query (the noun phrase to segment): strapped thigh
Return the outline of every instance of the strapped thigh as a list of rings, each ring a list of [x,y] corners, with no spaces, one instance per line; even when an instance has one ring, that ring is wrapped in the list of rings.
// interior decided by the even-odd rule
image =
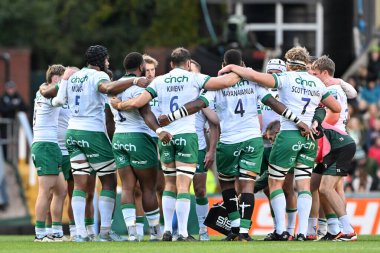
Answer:
[[[268,170],[269,174],[269,178],[280,180],[285,180],[285,177],[287,173],[289,170],[289,168],[284,168],[276,165],[270,164],[268,165],[269,169]]]
[[[73,156],[70,158],[71,170],[73,175],[88,175],[91,173],[92,169],[90,165],[87,160],[86,156],[82,153],[78,153],[77,155]],[[83,163],[78,163],[78,161],[86,161]]]
[[[308,179],[312,178],[311,177],[312,171],[312,167],[310,167],[306,165],[299,163],[297,163],[295,168],[294,173],[295,180]]]

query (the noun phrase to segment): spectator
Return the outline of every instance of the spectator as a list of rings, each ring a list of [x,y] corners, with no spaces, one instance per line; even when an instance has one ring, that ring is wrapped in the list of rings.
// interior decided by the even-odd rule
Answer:
[[[368,78],[372,79],[376,79],[380,77],[380,47],[377,45],[373,45],[370,49],[369,58],[367,67],[368,73]]]
[[[376,160],[377,160],[378,164],[380,164],[380,136],[379,136],[375,138],[375,141],[373,145],[369,148],[368,153],[368,157],[370,157]]]
[[[362,89],[360,93],[360,98],[365,101],[367,105],[376,104],[380,99],[380,91],[379,86],[376,85],[376,79],[369,79],[367,85],[364,87]]]
[[[22,111],[26,111],[26,107],[24,102],[22,98],[18,92],[17,93],[16,84],[12,81],[8,81],[5,85],[5,92],[0,98],[0,113],[3,118],[9,118],[14,119],[17,112]]]
[[[352,182],[352,186],[355,192],[369,192],[372,182],[373,179],[372,178],[367,172],[365,168],[364,164],[360,164],[357,169],[355,173],[355,177]]]

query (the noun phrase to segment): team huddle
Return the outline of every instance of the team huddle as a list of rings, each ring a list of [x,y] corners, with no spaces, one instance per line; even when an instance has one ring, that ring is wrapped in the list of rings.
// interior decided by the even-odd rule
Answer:
[[[46,83],[42,84],[35,98],[33,125],[34,138],[31,153],[38,175],[39,189],[36,205],[35,242],[63,241],[62,216],[64,199],[69,196],[70,240],[78,242],[99,241],[140,241],[144,239],[144,215],[149,225],[151,241],[196,241],[188,232],[188,222],[190,210],[190,186],[193,181],[199,227],[199,241],[210,241],[205,222],[209,209],[206,193],[206,173],[215,161],[224,204],[231,227],[224,241],[252,241],[249,234],[256,192],[263,190],[269,199],[274,223],[274,231],[266,236],[264,240],[276,241],[299,240],[328,240],[349,241],[357,239],[346,212],[342,178],[346,175],[356,147],[354,141],[344,130],[348,119],[347,99],[357,96],[355,89],[341,79],[334,78],[335,63],[325,55],[313,60],[305,48],[295,46],[285,54],[286,63],[279,59],[270,59],[264,74],[245,67],[240,51],[232,49],[225,52],[222,68],[216,78],[201,74],[201,66],[193,60],[188,49],[178,48],[171,53],[171,72],[155,78],[155,69],[158,63],[154,58],[135,52],[129,53],[124,60],[125,75],[117,81],[112,81],[112,72],[108,71],[109,57],[106,47],[97,45],[88,47],[86,54],[87,66],[81,69],[59,65],[50,66],[46,74]],[[115,205],[117,180],[116,171],[121,183],[121,208],[128,234],[126,239],[111,230]],[[99,200],[100,232],[95,236],[93,201],[96,175],[102,183]],[[177,219],[179,231],[173,231],[173,219]],[[297,212],[299,220],[298,232],[294,232]],[[206,127],[209,133],[206,141]]]

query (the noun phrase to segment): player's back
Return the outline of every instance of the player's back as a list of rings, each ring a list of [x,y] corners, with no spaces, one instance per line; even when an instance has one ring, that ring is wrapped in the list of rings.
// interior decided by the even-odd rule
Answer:
[[[84,68],[74,74],[68,79],[67,86],[67,95],[68,103],[72,116],[69,122],[68,129],[84,130],[89,131],[97,131],[104,132],[105,128],[105,114],[104,110],[107,99],[106,95],[99,92],[98,89],[98,85],[103,81],[109,81],[109,76],[103,72],[88,68]]]
[[[147,89],[153,96],[157,96],[160,110],[162,114],[168,114],[173,112],[185,104],[198,98],[201,89],[209,76],[190,72],[180,68],[175,68],[166,74],[155,78],[155,80],[149,85]],[[182,118],[165,127],[172,134],[195,133],[195,115],[190,115],[190,116]]]
[[[327,97],[329,94],[325,86],[318,78],[303,71],[292,71],[272,75],[275,77],[279,93],[279,101],[289,108],[292,112],[296,114],[299,118],[301,120],[308,125],[310,125],[315,111],[321,100]],[[281,130],[298,130],[294,122],[282,117],[281,120]]]
[[[149,129],[141,115],[138,109],[129,110],[125,111],[120,111],[115,109],[111,107],[112,112],[114,116],[115,126],[115,133],[123,133],[138,132],[149,133]],[[136,97],[140,95],[144,90],[144,89],[135,85],[127,89],[123,92],[117,95],[120,100],[125,101]],[[135,76],[129,77],[123,77],[118,80],[126,80],[134,77]]]

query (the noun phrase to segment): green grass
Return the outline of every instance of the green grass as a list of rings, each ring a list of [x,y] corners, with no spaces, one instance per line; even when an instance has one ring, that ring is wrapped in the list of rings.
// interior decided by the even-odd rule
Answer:
[[[44,253],[42,252],[57,253],[115,253],[119,252],[128,253],[142,252],[151,253],[161,252],[168,253],[185,253],[189,252],[204,253],[244,252],[255,253],[265,252],[273,253],[314,252],[332,253],[336,252],[341,253],[351,252],[355,253],[364,252],[380,252],[380,236],[359,236],[359,241],[354,242],[274,242],[254,241],[250,243],[244,242],[223,242],[219,241],[221,237],[213,237],[211,242],[142,242],[138,243],[120,242],[100,242],[78,243],[69,242],[57,243],[33,243],[34,236],[0,236],[0,252],[35,253]],[[262,237],[255,237],[256,240]]]

